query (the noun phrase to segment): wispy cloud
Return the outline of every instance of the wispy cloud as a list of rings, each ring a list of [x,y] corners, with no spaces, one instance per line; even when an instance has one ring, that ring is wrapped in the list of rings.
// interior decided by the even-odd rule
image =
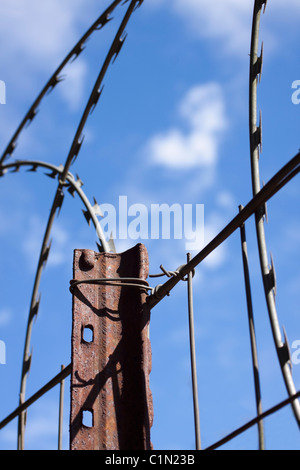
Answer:
[[[252,1],[228,0],[217,0],[213,2],[206,0],[199,1],[197,0],[174,0],[173,3],[174,10],[188,22],[189,26],[195,35],[206,38],[222,40],[223,48],[225,51],[236,54],[246,50],[244,46],[249,43],[249,18],[251,18]]]
[[[67,81],[62,84],[58,89],[61,96],[68,106],[71,111],[76,111],[80,105],[81,101],[81,97],[83,96],[85,83],[85,79],[87,75],[88,67],[84,60],[80,59],[70,65],[65,69],[65,73],[67,77]]]
[[[41,2],[38,0],[29,0],[25,3],[21,0],[2,0],[0,9],[2,19],[0,38],[6,38],[4,52],[9,56],[9,52],[19,56],[23,63],[29,60],[31,66],[38,67],[44,66],[48,63],[58,58],[58,56],[64,52],[67,44],[76,40],[76,23],[81,19],[83,2],[68,0],[62,2],[58,0],[45,1]],[[7,41],[8,36],[12,41]]]
[[[187,123],[187,130],[184,130],[184,124],[180,126],[172,128],[164,132],[153,136],[146,145],[146,151],[149,161],[156,164],[175,169],[199,167],[209,168],[215,165],[217,161],[220,138],[227,125],[227,120],[225,114],[225,106],[221,86],[215,82],[202,85],[198,85],[189,90],[179,106],[179,114],[182,119],[183,123]]]
[[[247,54],[250,42],[250,31],[252,18],[253,4],[253,0],[217,0],[213,1],[207,0],[154,0],[151,7],[164,6],[171,10],[182,18],[187,25],[189,33],[195,37],[218,41],[219,46],[216,50],[230,55],[239,56]],[[284,0],[273,0],[271,4],[267,6],[268,14],[274,23],[275,19],[288,20],[289,24],[293,23],[295,28],[297,27],[296,17],[299,21],[300,7],[300,3],[296,0],[289,1],[288,8]],[[266,19],[264,31],[265,38],[269,38],[271,43],[275,45],[278,41],[277,32]]]
[[[78,26],[82,23],[84,2],[80,0],[67,0],[63,2],[56,0],[47,1],[29,0],[25,2],[21,0],[3,0],[0,5],[0,42],[6,46],[1,49],[1,65],[5,73],[9,95],[21,93],[32,93],[36,86],[36,79],[40,73],[52,73],[68,51],[79,38],[80,34]],[[74,101],[70,99],[70,89],[72,89],[73,97],[77,98],[82,89],[82,83],[85,76],[85,64],[81,61],[78,65],[75,61],[69,71],[71,82],[68,87],[61,88],[65,91],[63,97],[67,103],[74,107]],[[19,79],[20,74],[23,78],[21,91]]]

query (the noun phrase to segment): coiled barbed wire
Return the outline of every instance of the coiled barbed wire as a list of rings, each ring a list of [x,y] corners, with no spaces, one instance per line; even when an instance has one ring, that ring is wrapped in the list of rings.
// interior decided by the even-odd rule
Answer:
[[[268,251],[266,241],[264,225],[264,220],[266,212],[266,207],[264,204],[255,214],[255,222],[260,263],[263,283],[268,313],[274,342],[281,370],[289,397],[296,395],[296,390],[293,379],[290,366],[289,347],[286,338],[283,342],[277,313],[275,300],[276,290],[276,278],[273,258],[271,255],[271,267],[268,258]],[[261,189],[259,159],[262,148],[262,124],[261,111],[259,114],[259,125],[257,125],[258,114],[257,97],[258,78],[260,81],[263,61],[263,42],[260,56],[258,56],[258,47],[262,8],[266,9],[267,0],[255,0],[253,13],[252,34],[251,38],[250,61],[249,84],[249,129],[250,141],[251,175],[253,196],[257,195]],[[292,408],[298,425],[300,428],[300,405],[298,400],[292,401]]]

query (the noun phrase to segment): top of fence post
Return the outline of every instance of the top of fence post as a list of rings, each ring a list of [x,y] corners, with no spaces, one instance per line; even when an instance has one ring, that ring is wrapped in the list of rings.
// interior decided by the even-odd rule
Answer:
[[[72,450],[151,450],[150,433],[153,415],[152,406],[152,398],[149,386],[149,375],[151,368],[151,351],[148,333],[150,311],[146,303],[146,279],[148,275],[148,254],[144,245],[140,244],[121,254],[105,253],[97,253],[91,250],[74,250],[74,280],[76,284],[73,291],[72,361],[71,390],[70,445]],[[128,283],[122,285],[123,278],[133,278],[136,282],[132,285]],[[85,421],[85,414],[90,415],[89,421]],[[109,279],[120,279],[120,281],[109,281]]]

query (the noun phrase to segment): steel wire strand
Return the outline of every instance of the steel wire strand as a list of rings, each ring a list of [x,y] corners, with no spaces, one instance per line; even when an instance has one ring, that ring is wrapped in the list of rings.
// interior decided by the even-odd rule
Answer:
[[[259,374],[259,370],[257,346],[255,327],[254,320],[253,307],[251,289],[249,268],[248,259],[248,254],[245,223],[241,225],[240,230],[242,256],[243,268],[247,307],[251,352],[253,374],[255,391],[256,409],[257,415],[261,415],[262,413],[261,391]],[[258,436],[259,450],[265,450],[264,429],[263,422],[261,419],[258,423]],[[244,208],[240,205],[239,209],[240,211]]]
[[[10,422],[16,418],[25,411],[34,403],[46,393],[61,382],[61,381],[66,379],[71,373],[71,363],[66,367],[65,367],[55,376],[46,384],[42,387],[35,393],[25,401],[18,406],[15,410],[4,418],[0,423],[0,430],[7,426]]]
[[[193,288],[192,284],[193,274],[193,270],[188,273],[187,285],[188,284],[187,294],[188,298],[188,315],[189,333],[190,355],[191,370],[192,388],[193,402],[194,418],[195,440],[195,444],[196,450],[201,450],[201,441],[200,422],[199,407],[198,388],[197,373],[196,354],[195,337],[194,318],[193,295]],[[191,254],[187,252],[187,262],[191,261]]]
[[[262,420],[275,413],[291,403],[294,400],[300,397],[300,390],[298,392],[269,409],[264,412],[260,415],[257,416],[232,432],[212,445],[211,445],[203,450],[214,450],[220,447],[249,429],[253,426],[257,424]]]
[[[296,391],[288,359],[288,345],[282,341],[281,331],[276,308],[274,290],[275,286],[274,277],[274,268],[269,266],[268,253],[265,234],[264,223],[264,208],[263,206],[255,212],[255,222],[260,263],[266,301],[269,318],[274,342],[281,370],[286,388],[289,396],[295,395]],[[251,41],[250,58],[249,87],[249,124],[250,144],[251,172],[253,196],[257,195],[260,190],[260,175],[259,162],[261,143],[261,119],[258,127],[257,124],[258,111],[257,106],[257,86],[258,78],[261,74],[262,60],[262,54],[258,58],[258,46],[262,7],[266,4],[266,0],[255,0],[253,14]],[[292,406],[295,417],[300,428],[300,405],[298,400],[292,402]]]

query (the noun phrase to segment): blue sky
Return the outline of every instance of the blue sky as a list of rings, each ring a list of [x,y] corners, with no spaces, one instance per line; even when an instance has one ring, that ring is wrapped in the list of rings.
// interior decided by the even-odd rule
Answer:
[[[250,34],[253,2],[249,0],[146,0],[132,17],[126,29],[128,36],[120,54],[107,73],[101,98],[84,131],[85,138],[79,157],[70,170],[81,177],[88,199],[118,206],[119,196],[126,195],[130,204],[204,204],[205,238],[206,243],[237,213],[239,204],[246,204],[251,197],[250,161],[248,131],[248,75]],[[235,232],[228,241],[198,267],[194,281],[194,297],[201,435],[204,448],[255,416],[255,404],[239,233]],[[91,0],[2,0],[0,7],[0,79],[6,83],[6,104],[0,106],[0,143],[3,150],[28,108],[59,63],[110,2]],[[39,170],[37,174],[21,169],[20,173],[8,174],[0,180],[0,248],[1,270],[0,339],[6,343],[6,365],[0,365],[1,389],[1,419],[17,406],[24,339],[31,293],[40,246],[55,189],[55,182]],[[262,179],[266,181],[299,150],[299,106],[292,103],[292,83],[300,78],[298,49],[300,9],[299,0],[270,0],[262,20],[261,38],[264,42],[264,64],[258,97],[263,119],[263,150],[260,161]],[[73,249],[78,248],[96,249],[96,233],[85,223],[79,198],[68,195],[54,227],[52,249],[41,283],[42,301],[32,337],[33,355],[27,390],[28,397],[70,362],[71,300],[68,287],[72,274]],[[152,312],[150,332],[153,356],[151,382],[154,404],[153,444],[155,449],[194,449],[186,294],[186,285],[182,284]],[[66,79],[41,103],[38,116],[19,138],[14,158],[46,161],[56,165],[64,163],[83,109],[126,6],[120,6],[113,15],[114,20],[90,38],[84,51],[64,72]],[[299,188],[296,178],[268,203],[267,245],[274,258],[278,282],[277,305],[280,324],[284,325],[291,345],[300,338],[299,313]],[[287,398],[272,340],[262,286],[253,218],[246,225],[260,366],[263,410]],[[29,410],[25,448],[56,448],[58,391],[57,387]],[[291,411],[288,407],[265,421],[266,444],[269,449],[299,449],[299,434]],[[148,248],[151,273],[158,273],[160,264],[171,270],[186,262],[185,240],[141,240]],[[223,447],[227,449],[257,449],[257,432],[254,428]],[[16,448],[16,426],[15,422],[0,432],[0,449]],[[64,447],[68,449],[68,384],[67,380]],[[135,240],[114,240],[119,253],[135,244]],[[300,365],[294,363],[293,372],[296,388],[300,389]]]

